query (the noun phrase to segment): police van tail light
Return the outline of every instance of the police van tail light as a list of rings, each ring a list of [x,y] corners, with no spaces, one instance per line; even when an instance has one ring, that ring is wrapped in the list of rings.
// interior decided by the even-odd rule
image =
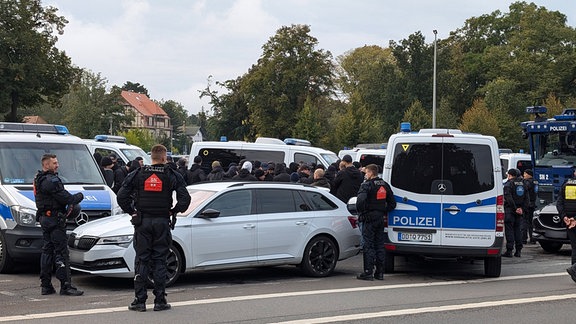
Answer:
[[[358,226],[358,220],[356,216],[348,216],[348,219],[352,227],[353,228],[357,228]]]
[[[504,230],[504,199],[503,195],[498,195],[496,201],[496,231],[499,232],[503,232]]]

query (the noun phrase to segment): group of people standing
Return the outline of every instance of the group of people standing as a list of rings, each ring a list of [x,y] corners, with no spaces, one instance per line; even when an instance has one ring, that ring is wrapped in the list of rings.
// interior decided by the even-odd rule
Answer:
[[[96,151],[93,156],[100,167],[105,179],[107,185],[117,194],[124,180],[129,173],[144,165],[143,157],[137,157],[133,160],[126,163],[121,163],[116,154],[112,153],[107,156],[103,156]]]

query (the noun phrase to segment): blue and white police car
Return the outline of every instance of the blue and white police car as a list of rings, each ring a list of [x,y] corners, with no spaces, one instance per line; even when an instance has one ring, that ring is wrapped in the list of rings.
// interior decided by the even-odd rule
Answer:
[[[504,238],[504,218],[502,172],[497,143],[495,137],[476,134],[468,134],[452,129],[423,129],[418,132],[411,132],[408,123],[403,123],[401,132],[393,135],[389,138],[383,173],[383,177],[391,186],[397,202],[397,208],[389,214],[387,219],[385,248],[387,252],[385,270],[391,273],[394,269],[394,257],[398,255],[418,255],[428,257],[448,257],[480,259],[484,260],[484,275],[491,277],[499,277],[501,272],[501,254]]]
[[[33,188],[33,180],[41,165],[40,161],[43,154],[50,153],[56,154],[60,165],[59,174],[67,190],[72,193],[82,192],[85,198],[81,203],[82,211],[78,217],[67,220],[67,228],[70,230],[91,220],[101,218],[122,212],[116,202],[115,194],[106,184],[99,168],[83,140],[75,136],[70,135],[66,127],[60,125],[9,123],[1,122],[0,127],[0,273],[12,272],[14,263],[18,261],[38,261],[42,246],[42,230],[36,220],[36,209]]]

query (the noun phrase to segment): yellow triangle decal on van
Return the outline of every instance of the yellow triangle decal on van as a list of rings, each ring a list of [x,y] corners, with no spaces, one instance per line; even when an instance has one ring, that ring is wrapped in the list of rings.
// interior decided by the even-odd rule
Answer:
[[[408,147],[409,149],[409,144],[402,144],[402,147],[404,151],[407,151]]]

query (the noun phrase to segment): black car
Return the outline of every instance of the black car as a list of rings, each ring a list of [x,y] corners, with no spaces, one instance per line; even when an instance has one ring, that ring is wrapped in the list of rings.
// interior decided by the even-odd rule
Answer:
[[[566,226],[562,219],[559,215],[555,203],[551,203],[540,210],[534,211],[533,224],[533,238],[538,241],[541,246],[545,251],[554,253],[560,250],[564,244],[571,244],[567,236]]]

